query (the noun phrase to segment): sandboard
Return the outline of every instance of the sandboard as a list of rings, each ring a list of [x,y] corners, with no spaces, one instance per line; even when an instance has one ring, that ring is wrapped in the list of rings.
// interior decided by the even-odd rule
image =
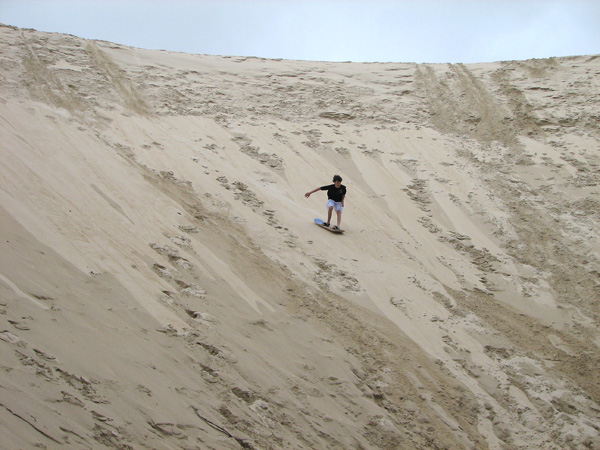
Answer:
[[[329,227],[326,226],[324,221],[320,219],[316,218],[315,220],[314,218],[314,222],[321,227],[328,230],[329,231],[337,234],[341,234],[344,233],[344,230],[338,229],[333,229]]]

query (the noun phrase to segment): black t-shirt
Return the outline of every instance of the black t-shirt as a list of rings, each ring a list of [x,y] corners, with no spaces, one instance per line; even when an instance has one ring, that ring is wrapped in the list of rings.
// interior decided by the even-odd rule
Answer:
[[[342,202],[343,198],[346,193],[346,188],[343,184],[338,188],[335,187],[335,184],[330,184],[332,185],[323,186],[319,189],[323,190],[327,190],[328,198],[336,202]]]

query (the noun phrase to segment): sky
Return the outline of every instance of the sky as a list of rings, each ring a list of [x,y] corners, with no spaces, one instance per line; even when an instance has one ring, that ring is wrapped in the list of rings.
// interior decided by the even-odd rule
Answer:
[[[98,39],[136,47],[202,54],[324,61],[446,63],[470,63],[595,54],[600,53],[600,0],[246,0],[0,0],[0,23],[42,31],[66,33],[89,39]]]

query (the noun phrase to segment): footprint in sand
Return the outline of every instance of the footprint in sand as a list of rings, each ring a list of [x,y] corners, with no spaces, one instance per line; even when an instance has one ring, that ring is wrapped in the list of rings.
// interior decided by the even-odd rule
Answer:
[[[186,248],[187,249],[192,248],[191,241],[190,239],[184,236],[171,236],[165,233],[165,237],[169,238],[174,244],[182,248]]]
[[[166,267],[160,264],[156,263],[154,263],[152,268],[159,276],[166,279],[170,279],[174,278],[173,272]]]
[[[16,328],[16,329],[24,331],[29,330],[31,328],[22,322],[13,320],[8,320],[8,322]]]
[[[56,357],[53,356],[42,351],[37,349],[33,349],[36,354],[40,357],[49,361],[56,361]]]
[[[19,346],[26,346],[26,341],[25,341],[16,335],[7,330],[3,330],[5,331],[0,332],[0,340],[1,340],[10,344],[16,344]]]
[[[195,297],[200,299],[204,299],[206,295],[206,291],[194,283],[190,284],[177,280],[176,281],[177,285],[181,288],[180,293],[187,296],[191,297]]]
[[[192,318],[202,322],[213,323],[218,323],[218,319],[214,316],[208,313],[205,313],[197,311],[186,309],[185,312]]]
[[[190,225],[188,226],[179,226],[179,229],[184,232],[192,234],[194,233],[198,233],[200,230],[195,226]]]

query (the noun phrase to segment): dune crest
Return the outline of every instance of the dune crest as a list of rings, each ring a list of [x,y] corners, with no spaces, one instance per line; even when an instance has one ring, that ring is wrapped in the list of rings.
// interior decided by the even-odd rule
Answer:
[[[198,55],[136,49],[111,43],[0,25],[0,230],[0,359],[0,419],[3,448],[425,449],[600,449],[599,322],[600,268],[600,59],[597,55],[481,64],[374,64],[310,62]],[[312,219],[326,215],[324,193],[304,198],[304,192],[329,183],[337,172],[348,188],[341,236],[316,228]]]

